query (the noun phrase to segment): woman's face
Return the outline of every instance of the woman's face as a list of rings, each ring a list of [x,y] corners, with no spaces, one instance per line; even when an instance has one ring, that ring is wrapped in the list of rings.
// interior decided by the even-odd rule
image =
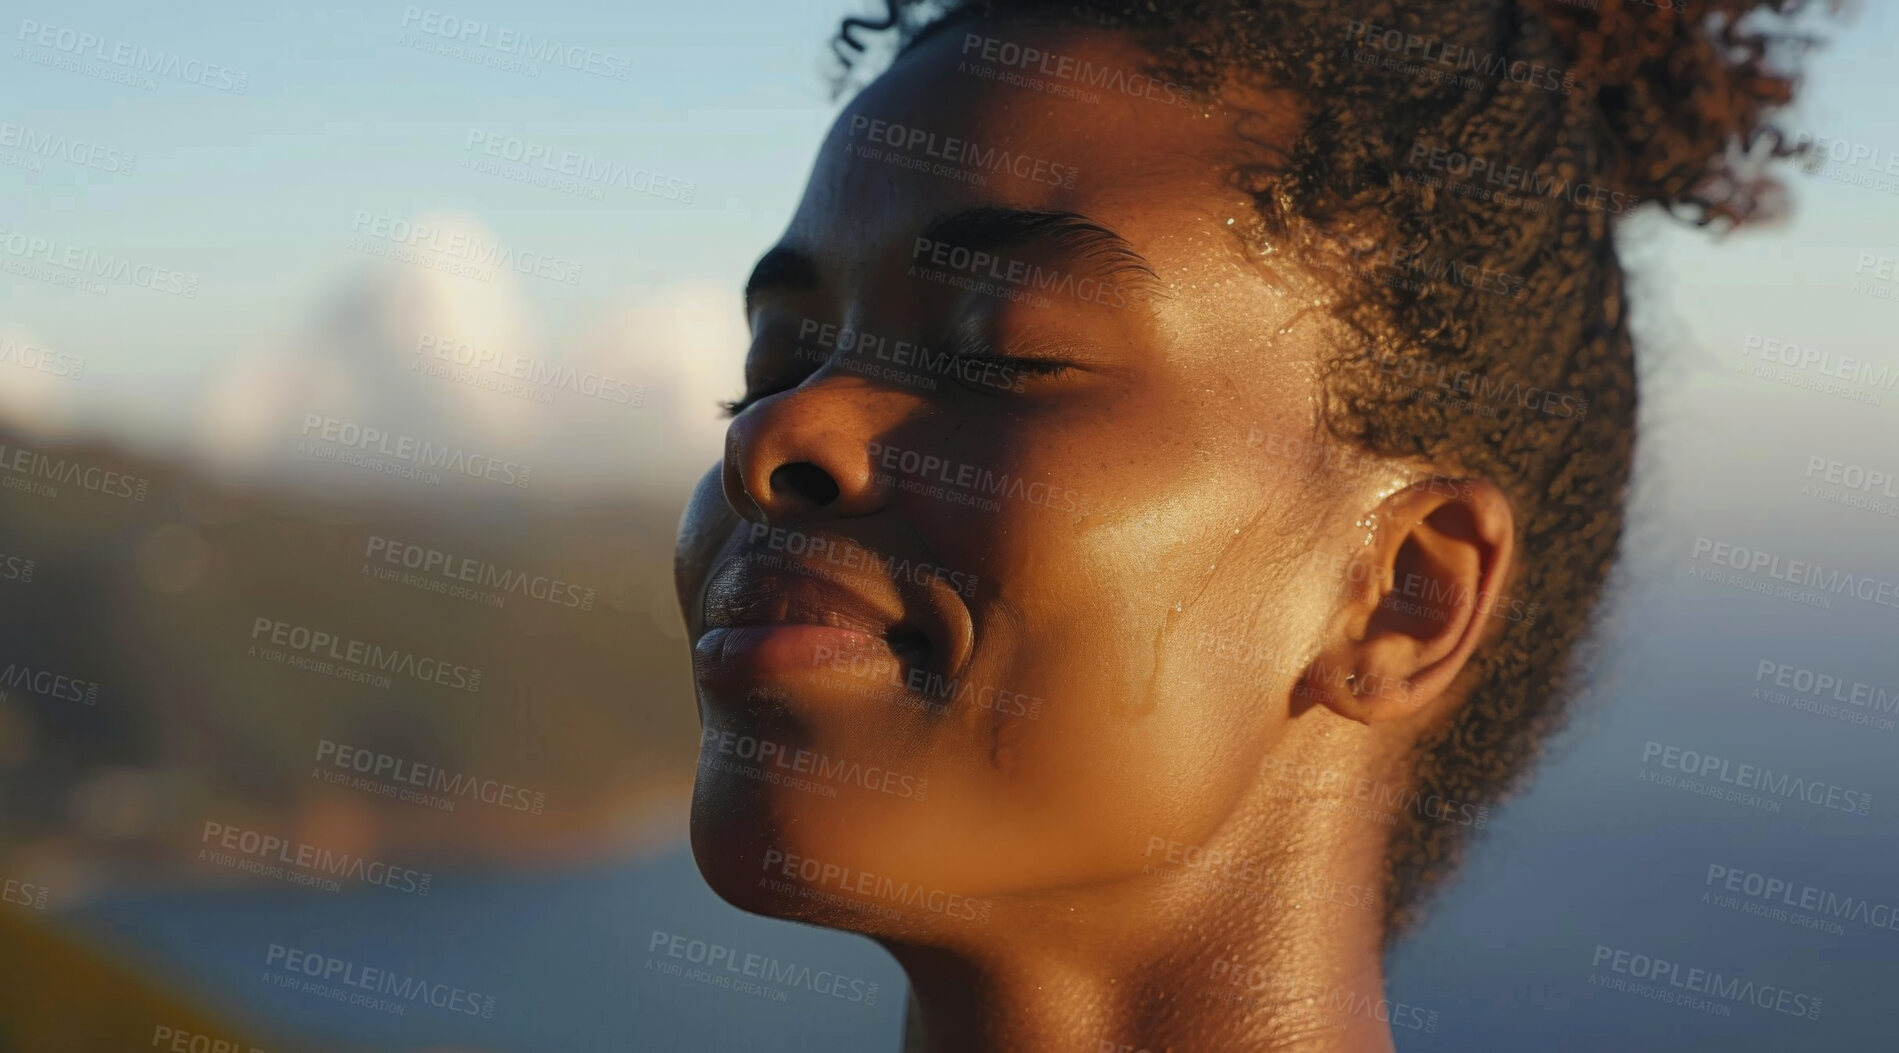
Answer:
[[[1352,552],[1362,506],[1325,499],[1339,483],[1314,445],[1323,316],[1286,287],[1291,265],[1248,249],[1252,201],[1228,181],[1246,141],[1289,137],[1293,118],[1267,99],[1244,115],[1147,76],[1145,52],[1119,34],[979,24],[928,41],[853,101],[821,145],[797,214],[750,282],[746,406],[731,422],[723,460],[698,486],[680,529],[677,582],[692,641],[704,736],[691,824],[696,859],[714,889],[741,907],[870,931],[923,928],[968,920],[958,903],[1138,877],[1156,840],[1202,844],[1242,800],[1290,719],[1289,693],[1337,595],[1314,555]]]

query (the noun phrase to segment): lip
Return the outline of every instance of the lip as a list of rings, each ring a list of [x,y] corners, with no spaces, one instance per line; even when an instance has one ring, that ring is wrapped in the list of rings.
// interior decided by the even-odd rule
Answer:
[[[874,636],[887,636],[903,623],[901,604],[877,600],[825,579],[780,568],[760,566],[760,561],[742,554],[725,562],[706,584],[704,625],[709,629],[795,625],[828,627]]]
[[[853,630],[820,625],[785,623],[708,629],[695,647],[695,675],[716,695],[746,695],[752,690],[772,686],[803,694],[816,686],[813,681],[825,675],[824,665],[840,659],[867,658],[883,661],[880,669],[887,680],[899,685],[903,661],[882,638]]]
[[[703,594],[703,633],[694,643],[695,674],[705,687],[742,691],[767,686],[812,685],[815,670],[829,658],[868,658],[886,663],[892,688],[897,690],[910,670],[920,668],[945,673],[962,665],[969,655],[972,632],[968,615],[955,598],[881,574],[848,573],[842,568],[814,565],[786,555],[744,549],[728,558],[708,579]]]

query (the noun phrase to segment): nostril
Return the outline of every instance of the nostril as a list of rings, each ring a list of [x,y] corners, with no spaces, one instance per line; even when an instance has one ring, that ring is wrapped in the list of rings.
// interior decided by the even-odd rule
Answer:
[[[828,472],[811,462],[795,462],[782,465],[772,472],[769,481],[773,494],[788,493],[819,507],[827,506],[837,499],[841,489]]]

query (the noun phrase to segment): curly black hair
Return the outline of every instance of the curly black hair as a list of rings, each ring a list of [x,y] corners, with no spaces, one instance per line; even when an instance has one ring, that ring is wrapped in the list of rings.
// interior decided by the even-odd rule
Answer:
[[[1333,312],[1357,336],[1328,362],[1325,426],[1336,440],[1373,454],[1446,466],[1503,487],[1517,509],[1522,571],[1512,590],[1538,618],[1513,620],[1474,659],[1470,698],[1418,744],[1412,767],[1421,796],[1488,806],[1514,789],[1583,681],[1578,655],[1619,547],[1635,442],[1637,391],[1625,275],[1612,232],[1638,202],[1717,231],[1779,217],[1785,201],[1768,163],[1800,153],[1774,121],[1795,92],[1797,60],[1815,40],[1797,29],[1808,3],[1737,0],[1185,0],[887,0],[881,19],[846,18],[832,45],[847,75],[867,50],[859,32],[896,31],[899,52],[972,19],[1020,19],[1126,29],[1139,35],[1160,73],[1200,92],[1239,82],[1296,93],[1305,119],[1291,156],[1231,176],[1256,202],[1261,231],[1275,247],[1334,276]],[[1457,865],[1470,827],[1403,810],[1390,839],[1385,889],[1387,942],[1414,923],[1427,894]],[[1422,391],[1416,376],[1472,378],[1487,391],[1534,391],[1563,397],[1444,400]],[[1459,160],[1513,173],[1498,194],[1494,180],[1457,179]]]

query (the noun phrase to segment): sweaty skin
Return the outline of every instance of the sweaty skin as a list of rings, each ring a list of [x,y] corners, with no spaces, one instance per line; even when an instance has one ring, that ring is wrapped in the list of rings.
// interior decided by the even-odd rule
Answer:
[[[1458,701],[1458,676],[1487,627],[1472,611],[1511,571],[1510,505],[1488,483],[1424,481],[1455,466],[1384,463],[1342,473],[1319,426],[1322,353],[1341,336],[1320,304],[1321,278],[1257,243],[1251,198],[1232,184],[1232,166],[1294,141],[1299,119],[1283,97],[1236,86],[1188,106],[1117,91],[1079,99],[997,80],[971,37],[991,37],[1137,75],[1151,62],[1130,36],[980,21],[921,44],[851,102],[821,144],[799,209],[752,281],[746,403],[682,520],[675,567],[706,731],[691,819],[694,856],[714,891],[742,909],[870,934],[894,954],[911,978],[931,1050],[1385,1050],[1393,1047],[1380,961],[1385,789],[1403,789],[1408,747]],[[1374,584],[1417,574],[1445,586],[1438,609],[1401,616],[1379,606],[1381,592],[1333,569],[1352,559],[1377,568]],[[1125,243],[1020,216],[998,225],[995,210],[1080,216]],[[989,365],[953,375],[918,346]]]

